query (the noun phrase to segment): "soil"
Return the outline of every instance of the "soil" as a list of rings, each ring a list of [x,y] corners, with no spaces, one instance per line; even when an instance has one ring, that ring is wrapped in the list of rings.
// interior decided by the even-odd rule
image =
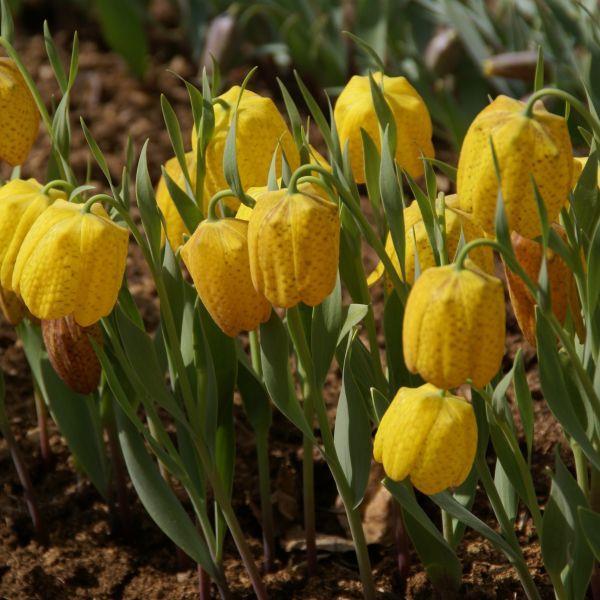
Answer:
[[[109,509],[92,485],[77,472],[64,441],[51,423],[52,464],[45,464],[40,455],[31,380],[22,349],[13,329],[4,322],[0,325],[0,365],[6,375],[7,405],[11,425],[29,468],[50,542],[44,547],[35,539],[18,481],[3,439],[0,443],[0,597],[12,600],[79,598],[112,599],[196,599],[198,592],[196,570],[151,521],[130,489],[129,494],[132,516],[128,536],[119,531]],[[192,127],[185,89],[168,70],[193,78],[198,71],[172,28],[168,6],[155,2],[153,6],[165,26],[152,40],[152,63],[143,81],[131,77],[122,59],[105,48],[96,29],[76,14],[51,23],[58,46],[65,51],[76,24],[80,34],[80,73],[72,100],[73,132],[72,163],[77,173],[84,174],[90,156],[75,118],[83,115],[107,158],[114,179],[119,179],[127,133],[138,148],[150,136],[149,162],[151,175],[157,179],[160,166],[173,154],[163,124],[158,95],[167,93],[186,132]],[[275,515],[279,545],[275,572],[264,577],[271,598],[293,599],[360,598],[360,587],[355,559],[340,514],[335,488],[324,463],[316,456],[317,521],[319,528],[319,575],[307,581],[302,545],[301,440],[296,430],[277,413],[271,433],[271,461]],[[374,471],[364,513],[377,589],[381,598],[430,598],[436,596],[414,552],[406,581],[399,576],[390,532],[391,504]],[[524,596],[515,572],[503,556],[474,533],[468,531],[458,550],[463,566],[463,586],[459,596],[467,598],[519,598]],[[236,409],[238,435],[234,506],[258,562],[261,558],[258,486],[253,433],[239,405]],[[534,397],[536,421],[533,469],[541,502],[547,497],[549,485],[544,469],[551,464],[554,446],[563,442],[561,431],[541,397],[533,352],[521,338],[511,315],[506,367],[519,347],[523,347]],[[46,59],[39,15],[32,10],[18,25],[18,48],[47,102],[56,92],[56,86]],[[156,318],[155,295],[139,254],[132,248],[127,269],[132,291],[150,325]],[[549,581],[542,568],[540,553],[530,520],[523,511],[516,521],[525,556],[544,599],[553,597]],[[254,595],[231,541],[226,547],[225,570],[235,598],[250,598]],[[48,151],[48,142],[42,133],[24,171],[43,180]],[[339,388],[339,372],[332,372],[326,385],[332,413]],[[488,523],[496,522],[482,494],[478,496],[474,512]],[[99,170],[92,168],[93,177],[103,186]],[[424,505],[432,516],[437,513],[424,497]],[[381,304],[381,290],[375,289],[378,311]],[[239,73],[228,73],[231,81],[238,79]]]

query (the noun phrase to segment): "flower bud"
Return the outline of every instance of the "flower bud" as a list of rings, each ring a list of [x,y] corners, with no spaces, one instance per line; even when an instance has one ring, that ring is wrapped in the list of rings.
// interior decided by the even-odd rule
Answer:
[[[469,214],[489,234],[494,233],[494,223],[499,184],[493,159],[490,137],[493,143],[499,165],[503,199],[510,230],[514,230],[526,237],[533,238],[540,234],[541,228],[532,182],[534,178],[545,205],[549,221],[554,221],[567,200],[573,176],[572,147],[566,121],[563,117],[547,112],[541,103],[537,103],[531,118],[524,114],[525,103],[500,95],[476,117],[466,134],[459,158],[457,178],[457,191],[461,209]]]
[[[57,198],[64,197],[64,193],[53,189],[48,194],[42,193],[42,186],[34,179],[25,180],[15,179],[10,181],[0,188],[0,285],[7,291],[13,291],[12,278],[15,262],[25,236],[36,220],[52,203]]]
[[[435,154],[432,142],[432,124],[428,109],[420,96],[405,77],[391,77],[383,76],[383,92],[394,118],[396,125],[396,159],[399,165],[414,177],[422,176],[424,170],[421,155],[432,158]],[[334,118],[342,148],[348,144],[351,167],[357,183],[365,183],[364,161],[361,128],[365,131],[381,151],[379,124],[371,93],[369,78],[365,76],[353,76],[341,93],[335,105]],[[378,85],[382,80],[382,73],[375,73],[374,78]]]
[[[226,218],[218,220],[204,220],[183,247],[181,253],[184,262],[190,273],[199,296],[214,321],[226,335],[234,337],[242,331],[252,331],[269,318],[272,308],[262,294],[253,287],[250,272],[248,252],[248,222],[237,219]]]
[[[161,176],[156,189],[156,202],[165,219],[166,235],[172,248],[176,251],[184,242],[183,238],[184,234],[190,234],[170,194],[164,177]],[[186,187],[185,177],[176,156],[165,162],[164,168],[169,176],[181,189],[185,191]],[[196,172],[195,153],[190,152],[185,155],[192,186],[195,186]],[[165,245],[165,232],[163,228],[161,231],[161,245]]]
[[[419,277],[409,295],[405,309],[403,331],[403,346],[406,365],[410,372],[417,373],[426,381],[442,389],[451,389],[463,384],[470,378],[477,388],[486,385],[499,370],[505,348],[505,310],[503,288],[500,280],[482,271],[467,259],[464,268],[458,270],[455,264],[428,269]]]
[[[0,160],[4,160],[13,166],[20,165],[25,161],[38,134],[40,116],[33,97],[15,62],[7,58],[0,58]]]
[[[68,387],[76,393],[87,395],[96,390],[100,382],[101,372],[101,365],[90,339],[101,347],[103,342],[102,334],[99,324],[95,323],[87,327],[83,327],[77,324],[73,317],[70,315],[59,319],[49,320],[42,320],[41,325],[42,333],[49,359],[55,371]]]
[[[321,303],[331,292],[335,285],[338,267],[340,224],[338,205],[322,197],[320,188],[310,185],[302,185],[295,194],[285,190],[262,193],[250,217],[248,235],[251,273],[254,286],[261,293],[275,306],[289,308],[301,302],[311,306]]]
[[[422,272],[436,265],[436,260],[422,216],[418,202],[414,202],[404,210],[405,246],[405,267],[406,283],[414,284],[415,268],[418,260],[419,270]],[[446,244],[449,261],[454,259],[462,234],[466,243],[485,236],[483,230],[471,220],[469,216],[458,209],[456,195],[446,197],[445,220]],[[493,252],[489,246],[481,246],[474,249],[470,256],[475,264],[487,273],[493,274],[494,270]],[[391,259],[398,275],[402,278],[399,260],[390,234],[388,234],[385,247],[386,252]],[[374,285],[386,271],[381,261],[368,279],[368,285]],[[390,282],[386,281],[389,291],[392,287]]]
[[[283,151],[292,170],[299,166],[299,155],[288,127],[273,101],[269,98],[261,96],[249,90],[244,90],[238,107],[236,137],[236,159],[243,188],[266,185],[273,155],[278,147]],[[236,105],[241,91],[240,86],[234,86],[217,98],[214,107],[215,124],[213,137],[208,144],[206,151],[205,198],[210,199],[215,193],[228,187],[223,170],[223,159],[227,137]],[[195,128],[192,134],[192,146],[195,153],[197,142],[197,134]],[[281,175],[281,158],[278,158],[277,175]],[[235,209],[240,202],[230,200],[228,204]]]
[[[575,281],[570,269],[560,256],[547,248],[547,267],[552,310],[561,324],[565,321],[569,307],[576,321],[581,318]],[[536,347],[536,327],[535,310],[536,302],[521,278],[505,266],[507,284],[511,302],[518,324],[525,338],[532,346]],[[539,242],[525,238],[513,231],[511,239],[516,259],[527,274],[533,281],[537,281],[540,269],[542,257],[542,247]],[[558,225],[552,225],[556,232],[566,241],[566,234],[563,228]]]
[[[376,461],[382,463],[386,474],[391,480],[400,481],[409,476],[413,485],[424,494],[432,495],[460,485],[466,479],[472,468],[477,446],[477,424],[472,406],[462,398],[447,394],[430,384],[425,384],[417,388],[400,388],[381,421],[374,441],[374,457]]]
[[[128,231],[110,220],[104,209],[98,204],[94,204],[90,212],[85,212],[81,205],[58,200],[39,216],[25,237],[18,254],[13,273],[12,285],[15,292],[20,295],[33,315],[43,320],[56,319],[72,315],[78,324],[85,327],[91,325],[110,313],[115,305],[125,269],[128,245]]]

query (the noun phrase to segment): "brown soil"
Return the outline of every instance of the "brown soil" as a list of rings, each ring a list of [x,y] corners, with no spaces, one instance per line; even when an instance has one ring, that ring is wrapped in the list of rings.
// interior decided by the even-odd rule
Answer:
[[[45,466],[40,456],[31,382],[21,346],[10,326],[0,325],[0,364],[6,375],[7,405],[12,428],[26,457],[50,540],[45,548],[35,540],[22,497],[22,491],[3,441],[0,445],[0,597],[13,600],[22,598],[177,599],[197,597],[197,580],[194,566],[177,554],[171,542],[154,525],[130,490],[132,520],[129,536],[117,533],[109,509],[92,486],[78,474],[63,440],[51,425],[52,466]],[[191,125],[185,90],[167,68],[192,78],[197,70],[184,55],[173,31],[166,26],[163,39],[153,39],[153,62],[143,82],[131,77],[121,59],[103,47],[95,30],[87,25],[81,33],[80,73],[72,104],[72,117],[83,116],[107,157],[114,178],[119,179],[126,133],[131,135],[138,149],[147,136],[153,138],[149,153],[151,174],[157,178],[160,165],[173,154],[162,123],[158,94],[166,93],[178,112],[185,132]],[[324,463],[316,457],[317,498],[320,553],[318,576],[307,582],[301,542],[301,444],[299,434],[280,415],[275,415],[271,438],[271,457],[277,530],[279,545],[276,572],[265,577],[271,597],[290,599],[360,598],[360,587],[355,560],[339,515],[335,489]],[[389,500],[375,482],[369,491],[365,522],[371,541],[370,551],[380,597],[431,598],[435,595],[414,553],[406,584],[399,578],[389,533]],[[524,596],[515,573],[502,555],[470,531],[459,547],[464,582],[461,598],[515,598]],[[238,441],[234,505],[258,561],[261,553],[258,487],[253,435],[240,407],[236,410]],[[562,440],[561,432],[541,397],[532,350],[525,351],[535,401],[536,431],[533,468],[540,497],[544,499],[549,488],[544,468],[551,464],[553,447]],[[40,22],[21,23],[18,48],[47,100],[57,91],[45,55]],[[132,249],[128,270],[132,291],[150,323],[155,320],[154,293],[138,253]],[[523,512],[517,521],[525,555],[544,598],[552,596],[530,521]],[[227,577],[237,598],[254,597],[233,545],[228,543],[225,562]],[[25,173],[43,179],[48,146],[43,134],[26,167]],[[78,126],[73,126],[73,164],[77,173],[84,174],[89,154]],[[508,362],[522,342],[514,320],[510,322]],[[475,512],[489,524],[495,521],[483,495],[478,496]],[[58,46],[66,49],[72,25],[54,26]],[[339,385],[339,373],[331,373],[327,391],[333,407]],[[437,514],[424,498],[429,514]]]

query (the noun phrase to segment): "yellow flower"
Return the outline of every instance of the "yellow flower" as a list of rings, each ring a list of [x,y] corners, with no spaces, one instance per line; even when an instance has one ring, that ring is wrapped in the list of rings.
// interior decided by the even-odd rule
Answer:
[[[184,234],[190,234],[168,190],[165,179],[161,176],[156,189],[156,201],[165,219],[166,225],[166,235],[172,248],[176,250],[184,243],[183,238]],[[184,192],[186,188],[185,178],[176,156],[165,162],[164,166],[167,173],[171,178]],[[195,152],[190,152],[185,155],[192,186],[195,186],[196,173]],[[165,233],[163,229],[161,232],[161,244],[164,245],[165,241]]]
[[[303,185],[295,194],[285,190],[266,192],[261,195],[250,217],[248,234],[251,272],[254,286],[275,306],[289,308],[301,302],[313,306],[322,302],[334,288],[338,268],[340,220],[337,205],[322,197],[320,188],[310,185]]]
[[[27,234],[20,248],[14,269],[12,284],[14,291],[19,294],[33,315],[41,319],[56,319],[72,314],[79,326],[89,326],[110,313],[116,302],[125,269],[128,243],[128,231],[111,221],[105,211],[99,204],[95,204],[89,213],[84,212],[82,206],[58,200],[40,215]]]
[[[215,322],[225,334],[234,337],[242,331],[252,331],[269,318],[271,308],[265,297],[254,289],[251,279],[248,252],[248,222],[237,219],[226,218],[218,220],[204,220],[183,247],[181,253],[183,260],[191,275],[198,294]]]
[[[463,269],[457,269],[455,265],[450,265],[428,269],[419,277],[409,295],[404,313],[403,342],[404,356],[407,367],[412,373],[419,373],[424,380],[443,389],[455,388],[470,379],[477,388],[486,385],[499,370],[504,352],[505,330],[505,310],[503,288],[500,280],[481,271],[468,259]]]
[[[548,249],[546,255],[552,310],[561,324],[565,321],[570,308],[579,332],[584,331],[581,322],[581,316],[576,284],[572,273],[568,266],[559,255]],[[532,346],[536,347],[536,324],[535,311],[536,301],[532,296],[522,279],[505,266],[507,285],[511,302],[518,324],[526,339]],[[513,231],[511,239],[516,259],[527,274],[533,281],[537,280],[541,264],[542,254],[542,247],[539,242],[525,238]],[[560,225],[553,224],[552,228],[566,242],[566,233]]]
[[[427,107],[418,93],[405,77],[391,77],[383,76],[384,95],[393,115],[396,125],[396,159],[399,165],[414,177],[422,176],[424,170],[421,155],[432,158],[435,154],[432,142],[432,123]],[[365,131],[380,150],[379,124],[372,98],[369,77],[353,76],[337,99],[334,111],[334,118],[342,148],[348,143],[351,166],[357,183],[365,183],[361,129]],[[381,73],[374,73],[374,80],[379,84],[382,79]]]
[[[418,203],[416,201],[404,210],[405,242],[405,270],[407,283],[412,285],[414,281],[416,258],[417,256],[420,272],[435,266],[436,262]],[[456,195],[446,197],[445,224],[448,259],[452,261],[456,253],[462,233],[466,242],[481,238],[485,235],[482,229],[472,221],[468,215],[458,209]],[[473,260],[481,269],[490,274],[494,272],[493,252],[489,246],[479,246],[470,255]],[[385,246],[386,252],[391,259],[399,276],[402,277],[399,260],[391,237],[388,233]],[[384,264],[380,262],[376,268],[369,276],[368,282],[370,286],[376,283],[384,273]],[[386,281],[388,288],[392,288],[391,283]]]
[[[293,171],[299,166],[299,156],[289,129],[273,101],[248,90],[244,90],[238,107],[236,149],[237,164],[242,184],[244,189],[255,186],[266,185],[273,155],[278,146],[283,150]],[[214,106],[215,122],[214,134],[207,147],[206,155],[205,196],[208,200],[217,192],[228,187],[223,170],[223,159],[226,141],[235,107],[241,90],[240,86],[234,86],[218,98]],[[195,152],[197,142],[197,136],[195,128],[192,135],[192,145]],[[281,161],[279,158],[277,171],[278,177],[281,173]],[[236,209],[240,202],[234,201],[232,208]]]
[[[40,117],[34,100],[23,78],[14,62],[7,58],[0,58],[0,160],[4,160],[14,166],[22,164],[26,159],[37,136]]]
[[[555,220],[568,197],[573,176],[572,146],[565,119],[546,111],[541,103],[537,104],[531,118],[524,115],[524,103],[504,96],[499,96],[476,117],[466,135],[459,158],[457,180],[457,191],[461,209],[469,214],[489,234],[493,234],[498,187],[498,182],[490,142],[491,136],[498,160],[502,185],[502,193],[510,229],[532,239],[540,234],[541,229],[531,177],[535,180],[545,204],[549,221]]]
[[[386,474],[391,480],[400,481],[409,476],[413,485],[424,494],[432,495],[443,491],[449,487],[459,486],[466,479],[473,465],[477,446],[477,424],[472,406],[462,398],[448,394],[442,395],[442,391],[429,383],[416,388],[400,388],[381,421],[374,441],[374,457],[376,461],[382,463]]]
[[[41,193],[42,187],[35,179],[24,180],[16,179],[10,181],[0,188],[0,285],[8,292],[13,291],[12,282],[13,270],[17,256],[24,238],[36,220],[52,203],[57,198],[64,198],[64,193],[53,189],[46,194]]]

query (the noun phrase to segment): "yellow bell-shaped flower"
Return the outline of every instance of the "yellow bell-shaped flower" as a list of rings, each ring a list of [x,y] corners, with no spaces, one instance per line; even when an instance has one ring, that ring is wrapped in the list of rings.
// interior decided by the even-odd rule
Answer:
[[[116,303],[126,264],[128,244],[128,231],[111,221],[106,212],[100,204],[94,204],[90,212],[85,212],[82,205],[57,200],[38,217],[23,241],[14,268],[12,283],[14,291],[19,294],[33,315],[41,319],[57,319],[72,314],[79,326],[88,326],[109,314]]]
[[[273,101],[248,90],[244,90],[238,107],[236,137],[236,157],[243,189],[266,184],[273,155],[278,146],[284,152],[292,170],[299,166],[299,155],[288,127]],[[240,86],[234,86],[217,98],[214,106],[215,126],[213,135],[206,150],[205,198],[210,199],[215,193],[228,187],[223,170],[223,159],[227,136],[235,109],[241,90]],[[197,136],[195,128],[192,134],[192,145],[195,152],[197,143]],[[227,203],[236,209],[239,202],[235,201]],[[278,177],[281,173],[280,157],[277,171]]]
[[[16,65],[13,61],[7,58],[0,58],[0,160],[4,160],[13,166],[22,164],[26,159],[37,136],[40,118],[38,110],[30,91]]]
[[[493,234],[498,189],[499,185],[493,159],[490,138],[493,142],[499,165],[503,199],[510,229],[528,238],[534,238],[540,234],[541,228],[531,177],[534,178],[545,204],[549,221],[554,221],[567,200],[573,177],[572,147],[566,121],[563,117],[547,112],[541,103],[537,103],[531,118],[524,114],[525,103],[500,95],[476,117],[466,134],[459,158],[457,178],[457,191],[461,209],[469,214],[489,234]]]
[[[24,180],[16,179],[10,181],[0,188],[0,286],[8,292],[13,291],[12,278],[15,262],[23,241],[26,235],[36,220],[56,199],[65,197],[63,192],[56,190],[51,190],[46,193],[42,193],[42,186],[34,179]]]
[[[455,264],[428,269],[417,280],[409,295],[405,309],[403,331],[403,346],[405,362],[410,372],[417,373],[426,381],[442,389],[455,388],[470,379],[477,388],[486,385],[499,370],[505,348],[505,308],[502,281],[484,272],[467,259],[464,268],[458,270]]]
[[[396,125],[396,159],[399,165],[415,178],[421,176],[424,170],[421,156],[434,157],[435,153],[432,142],[432,122],[427,108],[422,98],[405,77],[383,76],[383,92],[394,118]],[[357,183],[365,183],[364,161],[361,128],[367,133],[380,150],[379,124],[372,98],[369,79],[365,76],[353,76],[341,93],[336,102],[334,110],[334,118],[342,148],[348,144],[351,167]],[[377,85],[382,82],[382,74],[376,72],[373,76]]]
[[[414,284],[415,268],[418,260],[420,272],[435,266],[436,262],[418,203],[416,201],[404,210],[405,242],[405,267],[406,283]],[[449,261],[454,259],[462,234],[467,243],[475,239],[481,238],[485,235],[482,229],[472,221],[468,215],[458,209],[456,195],[446,197],[445,220],[446,244]],[[494,270],[493,252],[489,246],[479,246],[470,255],[476,265],[486,272],[492,274]],[[391,237],[388,233],[385,246],[386,252],[391,259],[398,275],[402,277],[399,260]],[[374,285],[381,277],[385,270],[381,261],[368,278],[368,286]],[[392,289],[391,282],[385,281],[388,289]]]
[[[431,384],[426,384],[416,388],[400,388],[381,421],[374,441],[374,459],[382,464],[386,474],[391,480],[400,481],[409,476],[413,485],[424,494],[431,495],[462,484],[470,472],[474,461],[477,445],[477,424],[472,406],[465,399],[445,393]]]
[[[218,220],[204,220],[183,247],[181,253],[184,262],[190,273],[199,296],[213,319],[225,334],[234,337],[242,331],[251,331],[270,318],[271,306],[261,293],[256,291],[252,284],[248,252],[248,222],[237,219],[225,218]]]
[[[261,194],[250,216],[248,235],[251,273],[254,286],[275,306],[289,308],[301,302],[311,306],[321,303],[334,289],[338,267],[340,222],[337,205],[323,197],[321,189],[311,185],[301,185],[298,191],[291,193],[286,189]]]
[[[166,235],[172,248],[176,250],[184,243],[183,236],[189,232],[170,194],[164,177],[161,176],[156,189],[156,201],[165,219],[166,231]],[[186,187],[185,177],[176,156],[166,162],[164,166],[166,171],[169,176],[181,189],[185,191]],[[190,152],[186,154],[186,160],[191,181],[191,185],[195,187],[196,171],[195,152]],[[165,232],[163,228],[161,231],[161,244],[165,245]]]

